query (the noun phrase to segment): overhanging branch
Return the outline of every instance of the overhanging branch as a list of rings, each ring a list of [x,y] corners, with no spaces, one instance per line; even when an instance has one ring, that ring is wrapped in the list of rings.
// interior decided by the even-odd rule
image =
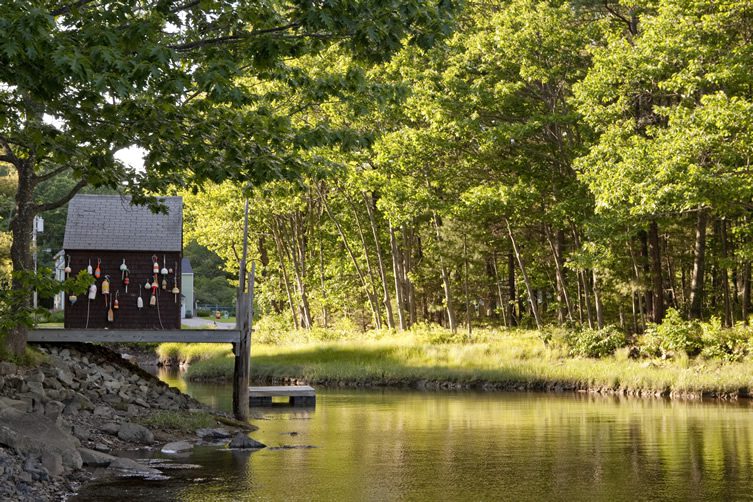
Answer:
[[[69,165],[62,165],[57,168],[53,169],[53,170],[43,174],[34,176],[37,182],[43,182],[48,180],[56,176],[69,169]]]
[[[300,23],[290,23],[290,24],[273,28],[259,30],[255,30],[248,32],[209,39],[198,40],[193,42],[189,42],[182,44],[171,45],[167,47],[180,52],[183,52],[207,46],[220,45],[229,43],[233,43],[266,34],[277,33],[289,30],[298,27]]]
[[[87,185],[87,181],[82,179],[63,197],[53,202],[41,204],[34,205],[34,213],[37,214],[41,212],[53,210],[58,208],[69,202],[81,189]]]

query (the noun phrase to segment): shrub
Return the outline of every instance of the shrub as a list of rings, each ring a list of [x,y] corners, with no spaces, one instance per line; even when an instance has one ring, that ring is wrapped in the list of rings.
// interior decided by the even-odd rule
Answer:
[[[639,341],[641,351],[644,355],[655,357],[670,358],[683,351],[690,356],[698,355],[703,347],[701,326],[696,322],[683,320],[678,311],[671,308],[667,311],[664,321],[659,325],[650,325]]]
[[[608,326],[600,330],[584,329],[580,331],[572,331],[565,334],[564,340],[569,349],[570,355],[575,356],[598,358],[604,357],[612,354],[618,349],[623,347],[628,343],[625,334],[615,326]]]
[[[751,341],[750,331],[742,325],[738,325],[731,329],[723,329],[719,317],[713,317],[709,322],[701,324],[702,332],[702,339],[703,347],[700,354],[705,358],[714,359],[719,359],[731,362],[742,361],[751,351]]]
[[[197,317],[211,317],[213,313],[210,310],[206,309],[197,309],[196,312]]]

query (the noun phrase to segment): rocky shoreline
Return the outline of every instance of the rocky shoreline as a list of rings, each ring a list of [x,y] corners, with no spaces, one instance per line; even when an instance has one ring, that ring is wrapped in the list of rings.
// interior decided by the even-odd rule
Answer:
[[[104,476],[131,476],[149,477],[162,475],[158,470],[117,454],[128,450],[161,448],[164,453],[175,453],[190,450],[197,442],[235,448],[259,448],[264,446],[249,439],[246,434],[252,427],[208,408],[190,397],[167,385],[115,353],[103,347],[86,344],[40,346],[46,361],[34,368],[24,368],[8,362],[0,362],[0,500],[38,501],[43,500],[62,500],[74,493],[89,479]],[[168,426],[144,426],[154,422],[155,416],[167,413],[182,417],[198,416],[210,422],[209,426],[194,431]]]

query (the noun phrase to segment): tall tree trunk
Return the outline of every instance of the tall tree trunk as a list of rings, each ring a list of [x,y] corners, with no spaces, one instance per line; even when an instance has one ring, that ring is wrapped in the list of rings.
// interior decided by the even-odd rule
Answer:
[[[745,325],[749,325],[749,320],[751,289],[751,264],[749,261],[745,261],[742,266],[742,291],[741,314],[741,319]]]
[[[395,323],[389,291],[383,256],[375,214],[373,203],[373,199],[369,198],[366,193],[361,192],[366,207],[373,238],[374,239],[380,280],[382,285],[383,303],[386,312],[388,328],[395,329]]]
[[[591,297],[591,286],[590,273],[583,269],[578,271],[578,277],[579,277],[583,288],[584,302],[586,306],[586,312],[590,330],[594,328],[593,316],[591,306],[590,295]],[[573,223],[572,228],[572,233],[575,245],[577,249],[581,249],[581,245],[579,233],[577,228]]]
[[[468,282],[469,272],[469,264],[467,254],[467,236],[463,235],[463,249],[464,271],[464,276],[463,280],[464,284],[464,290],[466,314],[466,322],[467,332],[469,339],[472,334],[471,311],[469,288]]]
[[[323,250],[323,240],[320,235],[319,244],[319,267],[320,283],[322,298],[322,311],[324,329],[329,327],[329,310],[327,304],[327,292],[325,282],[324,257]]]
[[[17,166],[18,186],[15,199],[16,205],[14,215],[10,223],[12,241],[10,249],[10,256],[14,274],[11,285],[14,291],[25,291],[27,287],[18,273],[33,271],[33,266],[31,246],[31,237],[35,214],[33,210],[33,202],[34,180],[33,169],[26,161],[20,160]],[[6,352],[19,356],[24,353],[27,341],[27,325],[17,325],[7,333],[4,339]],[[19,303],[13,307],[19,309],[29,309],[31,305],[31,292],[21,297]]]
[[[391,222],[388,222],[393,269],[393,273],[395,282],[396,300],[396,305],[397,309],[399,326],[400,330],[406,330],[406,323],[404,311],[403,288],[402,283],[402,272],[401,268],[402,262],[394,228]]]
[[[705,262],[706,240],[706,230],[708,215],[706,209],[700,208],[697,217],[693,268],[691,280],[691,297],[690,314],[691,318],[698,319],[702,319],[702,314],[704,283]]]
[[[457,332],[457,323],[455,315],[451,291],[449,274],[444,262],[442,254],[442,241],[439,217],[435,212],[433,215],[433,220],[438,246],[438,256],[444,292],[446,309],[449,327],[452,333]]]
[[[726,261],[728,254],[728,246],[726,226],[726,221],[722,218],[719,222],[719,226],[721,247],[721,253],[722,263],[720,267],[721,279],[721,285],[723,294],[724,312],[724,322],[726,327],[731,327],[734,321],[731,305],[729,286],[729,273]]]
[[[657,221],[653,220],[649,223],[648,238],[649,249],[651,261],[651,270],[653,301],[653,310],[652,321],[656,323],[661,323],[664,317],[664,289],[662,271],[660,243]]]
[[[541,323],[536,303],[537,300],[534,293],[531,283],[527,274],[523,258],[520,253],[510,225],[509,220],[505,217],[505,221],[512,246],[518,262],[530,302],[531,312],[535,321],[537,329],[541,329]]]
[[[653,297],[652,284],[650,280],[651,274],[648,239],[648,233],[644,230],[640,230],[638,234],[641,244],[641,254],[643,265],[643,276],[645,279],[645,295],[644,300],[645,314],[649,319],[653,319]]]
[[[374,296],[373,291],[370,287],[346,236],[342,226],[331,210],[327,199],[317,184],[316,188],[320,196],[324,208],[331,221],[334,223],[342,242],[353,264],[364,292],[367,296],[372,313],[377,329],[381,329],[381,320]]]
[[[564,238],[562,232],[558,231],[556,245],[553,241],[551,231],[547,225],[545,225],[545,234],[551,250],[555,265],[557,294],[560,305],[564,302],[567,319],[573,321],[572,310],[566,284],[562,262],[562,241]]]
[[[512,250],[508,254],[508,293],[509,299],[506,306],[508,313],[509,327],[517,326],[517,318],[515,310],[515,304],[518,297],[515,278],[515,260]]]
[[[503,298],[503,294],[502,287],[497,264],[497,260],[496,253],[493,253],[492,258],[492,263],[495,282],[496,292],[498,296],[498,308],[501,313],[504,326],[509,326],[507,318],[507,311],[505,303]]]
[[[276,220],[272,227],[272,232],[275,243],[280,264],[281,275],[282,275],[294,326],[295,330],[299,329],[298,315],[296,311],[296,305],[293,299],[292,287],[285,263],[286,259],[291,259],[290,255],[285,246]],[[301,313],[303,310],[301,307]]]
[[[596,313],[597,325],[598,329],[603,329],[604,325],[604,320],[603,309],[598,281],[597,273],[595,269],[592,270],[593,284],[593,288],[595,307]]]

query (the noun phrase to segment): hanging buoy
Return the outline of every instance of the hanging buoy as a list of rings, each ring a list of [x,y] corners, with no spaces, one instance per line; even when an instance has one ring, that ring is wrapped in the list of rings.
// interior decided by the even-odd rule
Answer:
[[[148,278],[144,286],[144,287],[147,291],[151,289],[151,287],[152,287],[150,282]]]
[[[70,255],[66,255],[67,261],[66,267],[64,269],[65,275],[66,273],[66,278],[69,278],[72,271],[71,267],[70,266],[70,262],[71,258]]]
[[[71,294],[69,297],[69,302],[70,300],[71,305],[75,304],[77,300],[77,296],[75,294]]]
[[[101,288],[102,290],[102,294],[107,295],[110,293],[109,289],[110,285],[109,276],[105,276],[105,278],[102,282]]]
[[[93,300],[96,298],[97,288],[96,284],[92,284],[89,288],[88,297],[89,300]]]
[[[113,309],[111,306],[108,310],[107,315],[107,321],[109,322],[113,322],[114,320],[114,314]]]
[[[158,274],[160,270],[158,262],[158,259],[156,255],[154,255],[152,256],[153,264],[153,272],[154,274]]]
[[[124,257],[120,266],[121,276],[121,280],[124,280],[126,274],[128,270]]]
[[[168,273],[168,269],[166,267],[166,258],[164,254],[163,257],[163,266],[161,270],[161,274],[165,277]]]
[[[174,286],[172,290],[172,293],[174,294],[175,300],[176,305],[177,303],[177,297],[180,292],[179,288],[177,286],[177,277],[174,277]]]
[[[156,295],[157,294],[153,293],[150,299],[150,306],[155,306],[156,304]]]
[[[93,271],[91,263],[91,259],[88,260],[87,272],[89,275],[93,275]]]
[[[118,301],[119,293],[119,289],[115,294],[115,298],[113,304],[113,309],[118,310],[119,308],[119,299]]]
[[[163,290],[167,290],[167,280],[163,278],[162,283],[162,288]]]
[[[125,276],[123,280],[123,283],[125,287],[125,292],[127,295],[128,291],[128,286],[130,282],[129,276],[129,272],[127,270],[125,273]]]
[[[137,307],[138,309],[142,309],[143,307],[143,300],[141,294],[141,285],[139,285],[139,295],[137,301]]]
[[[101,277],[101,259],[99,258],[97,258],[97,266],[94,272],[94,275],[97,279]]]

